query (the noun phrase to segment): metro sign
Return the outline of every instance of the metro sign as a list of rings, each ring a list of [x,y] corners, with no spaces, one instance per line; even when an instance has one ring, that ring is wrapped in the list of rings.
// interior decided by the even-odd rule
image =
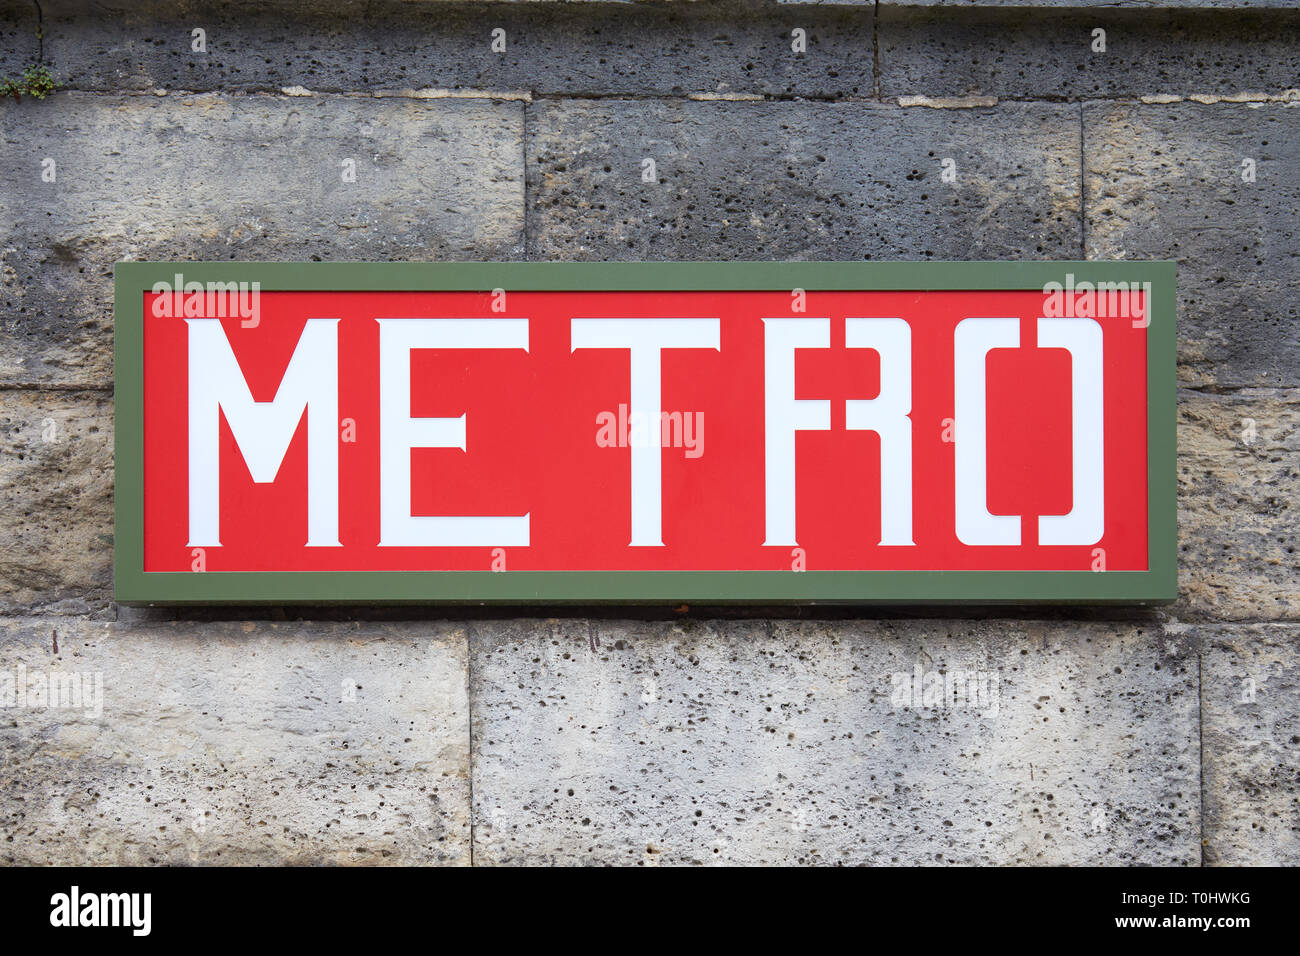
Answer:
[[[1166,601],[1176,596],[1174,457],[1174,264],[1068,262],[1062,263],[834,263],[380,264],[122,263],[117,267],[117,599],[125,603],[236,602],[787,603]]]

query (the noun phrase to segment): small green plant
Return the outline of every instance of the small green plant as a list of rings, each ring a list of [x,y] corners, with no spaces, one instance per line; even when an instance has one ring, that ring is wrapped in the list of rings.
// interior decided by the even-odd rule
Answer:
[[[20,102],[23,93],[38,99],[43,99],[49,93],[55,90],[58,85],[47,67],[37,64],[26,67],[19,81],[6,77],[0,82],[0,97],[13,96],[16,102]]]

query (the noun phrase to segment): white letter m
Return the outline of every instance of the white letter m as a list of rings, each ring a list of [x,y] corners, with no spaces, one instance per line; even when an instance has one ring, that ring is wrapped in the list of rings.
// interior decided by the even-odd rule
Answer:
[[[308,546],[338,546],[338,384],[337,319],[308,319],[272,402],[255,402],[219,319],[188,319],[189,547],[220,547],[219,410],[223,412],[255,484],[273,483],[303,415],[307,413],[308,471]]]

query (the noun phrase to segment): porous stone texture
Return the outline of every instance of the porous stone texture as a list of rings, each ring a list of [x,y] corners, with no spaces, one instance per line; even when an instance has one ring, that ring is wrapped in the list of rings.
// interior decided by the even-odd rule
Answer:
[[[113,424],[111,395],[104,392],[0,390],[0,517],[0,616],[31,610],[34,606],[75,614],[111,615],[111,574],[113,539]]]
[[[0,382],[111,383],[112,263],[123,259],[194,260],[409,260],[505,258],[523,251],[522,105],[487,101],[207,95],[153,97],[57,93],[40,102],[9,103],[0,112],[0,221],[13,225],[0,252]],[[53,182],[42,178],[52,159]]]
[[[1294,282],[1300,265],[1300,238],[1295,215],[1300,205],[1300,110],[1283,104],[1185,103],[1154,105],[1128,103],[1088,103],[1083,106],[1087,253],[1093,259],[1174,259],[1178,262],[1179,381],[1199,386],[1300,385],[1300,313]]]
[[[1182,618],[1254,620],[1300,619],[1300,595],[1297,591],[1297,548],[1300,544],[1300,389],[1251,389],[1213,396],[1187,389],[1179,393],[1178,461],[1180,598],[1171,613]]]
[[[935,864],[1075,863],[1184,864],[1200,861],[1196,650],[1189,640],[1152,626],[973,622],[705,622],[511,622],[476,631],[471,647],[476,861],[487,863],[704,864],[714,863]],[[991,690],[982,698],[961,692],[953,706],[901,706],[895,674],[910,676],[920,671],[982,674]]]
[[[889,259],[1078,258],[1080,249],[1078,108],[1051,104],[1004,104],[987,109],[943,110],[862,104],[816,104],[639,100],[565,101],[530,104],[528,128],[529,254],[539,259]],[[947,160],[956,180],[942,180]]]
[[[258,0],[187,7],[163,0],[146,0],[125,11],[46,0],[45,51],[57,74],[76,89],[271,90],[292,87],[323,91],[423,89],[523,91],[570,95],[721,93],[818,96],[873,95],[873,9],[806,8],[795,12],[743,0],[727,3],[476,3],[412,3],[405,0],[334,0],[326,5],[310,0]],[[32,25],[5,31],[8,53],[0,53],[0,73],[20,67],[35,51]],[[195,28],[204,30],[204,53],[193,50]],[[793,29],[804,30],[805,50],[797,52]],[[347,42],[337,39],[345,21]]]
[[[1203,632],[1202,683],[1204,786],[1204,819],[1208,835],[1204,861],[1211,865],[1300,865],[1300,722],[1295,703],[1300,694],[1300,627],[1288,624],[1207,627]]]
[[[1003,9],[964,10],[956,24],[950,6],[916,9],[885,7],[878,14],[880,94],[889,97],[911,94],[947,95],[986,94],[1002,97],[1101,97],[1164,94],[1234,94],[1248,91],[1279,94],[1298,85],[1300,51],[1287,35],[1300,27],[1300,10],[1235,11],[1231,16],[1210,16],[1181,9],[1150,10],[1090,8],[1038,10],[1031,16],[1009,5]]]
[[[0,772],[5,782],[0,808],[0,862],[7,864],[408,864],[463,864],[469,861],[469,776],[466,635],[454,624],[389,625],[379,624],[171,623],[136,625],[27,618],[0,622],[0,704],[6,681],[28,684],[28,698],[0,708]],[[38,703],[34,686],[66,686],[74,674],[85,693],[78,707],[50,707],[51,693]]]
[[[1042,4],[1031,18],[1013,4],[964,4],[955,20],[953,6],[875,4],[679,3],[413,3],[402,0],[338,0],[326,5],[303,0],[244,0],[191,7],[150,0],[119,10],[67,0],[46,0],[43,55],[61,84],[80,90],[278,91],[286,88],[328,92],[422,89],[458,91],[529,91],[538,95],[601,96],[759,95],[772,97],[865,98],[983,92],[1014,98],[1200,92],[1280,91],[1294,85],[1300,61],[1285,36],[1300,20],[1285,2],[1248,4],[1230,17],[1207,15],[1190,4]],[[19,73],[38,53],[33,10],[21,0],[0,0],[9,13],[0,50],[0,73]],[[347,20],[347,45],[336,42],[342,20]],[[1105,30],[1104,50],[1094,31]]]

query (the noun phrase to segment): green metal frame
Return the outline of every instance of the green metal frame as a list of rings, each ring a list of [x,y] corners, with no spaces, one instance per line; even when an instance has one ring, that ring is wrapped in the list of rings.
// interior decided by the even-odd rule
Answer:
[[[115,597],[122,604],[328,604],[705,604],[998,604],[1021,603],[1154,604],[1172,602],[1177,594],[1175,324],[1175,263],[1167,261],[1127,262],[1031,262],[345,263],[127,262],[115,268]],[[1151,282],[1153,296],[1148,334],[1148,571],[757,571],[149,572],[143,570],[143,296],[156,282],[171,281],[176,271],[197,282],[257,281],[263,291],[427,291],[778,290],[1039,290],[1073,272],[1076,282]]]

